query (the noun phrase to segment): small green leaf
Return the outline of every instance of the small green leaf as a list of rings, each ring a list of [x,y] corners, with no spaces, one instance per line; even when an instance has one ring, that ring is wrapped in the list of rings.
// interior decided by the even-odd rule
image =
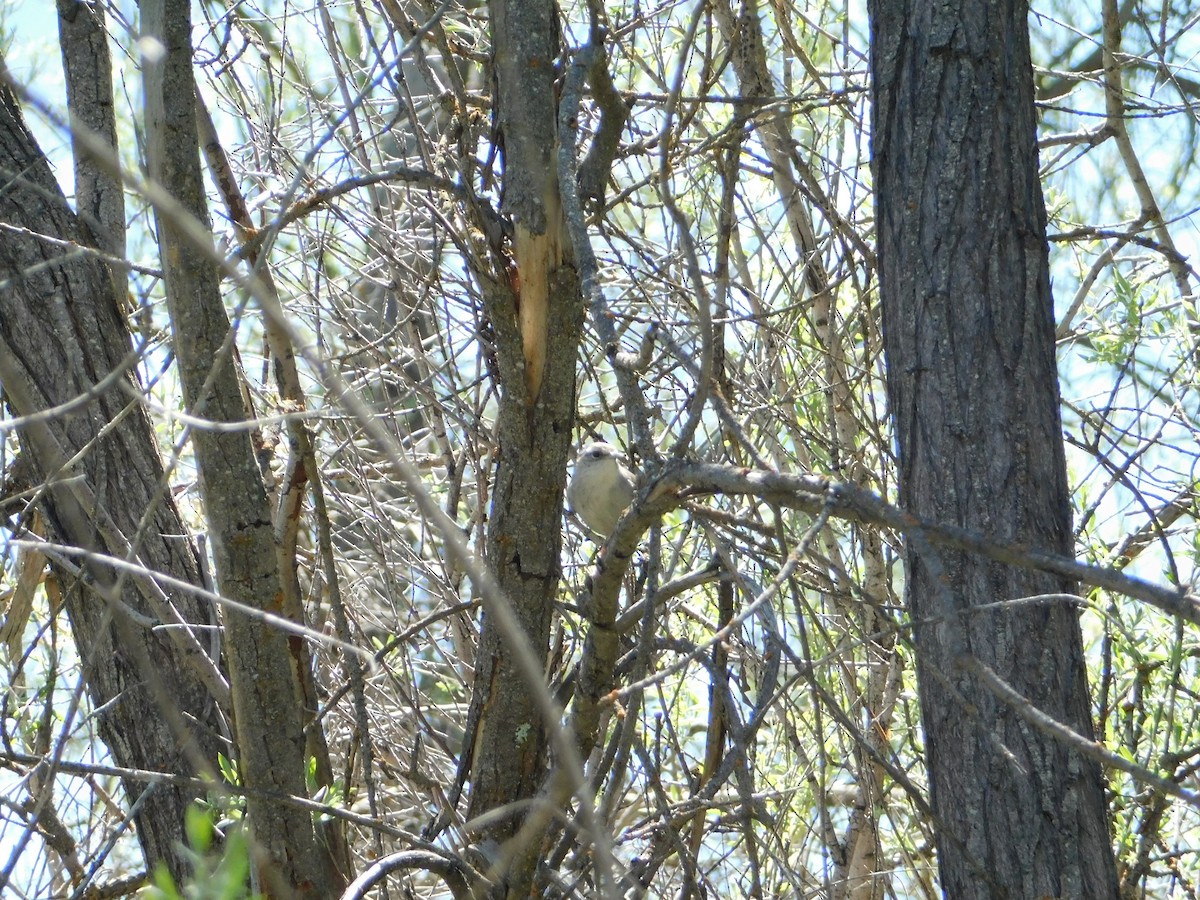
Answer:
[[[211,848],[213,839],[213,828],[211,816],[197,805],[193,804],[188,806],[185,815],[185,829],[190,846],[198,853],[203,854]]]

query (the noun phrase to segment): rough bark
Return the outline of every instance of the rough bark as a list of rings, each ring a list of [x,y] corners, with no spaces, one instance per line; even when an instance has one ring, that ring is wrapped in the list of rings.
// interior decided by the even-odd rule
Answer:
[[[901,505],[923,518],[971,527],[996,537],[1069,556],[1072,542],[1055,361],[1044,203],[1038,178],[1026,4],[1018,1],[931,4],[872,0],[873,168],[877,192],[880,279],[889,396],[898,432]],[[1076,589],[1067,579],[1017,569],[913,541],[907,546],[908,597],[915,630],[918,676],[933,806],[940,820],[938,848],[942,887],[948,897],[1113,897],[1117,888],[1099,767],[1024,722],[967,672],[962,660],[973,656],[1013,685],[1035,706],[1090,739],[1092,726],[1077,612],[1060,598]],[[1043,603],[972,611],[974,607],[1040,594],[1060,595]]]
[[[134,375],[136,359],[107,268],[94,257],[50,241],[91,242],[91,230],[83,228],[60,191],[47,162],[23,122],[13,95],[4,87],[0,101],[0,222],[29,232],[0,234],[0,377],[12,413],[25,418],[73,402],[71,410],[25,421],[18,431],[24,455],[32,464],[34,486],[63,475],[74,476],[41,495],[57,543],[136,562],[190,584],[202,584],[196,552],[166,487],[161,459]],[[212,632],[149,628],[172,617],[141,583],[94,561],[83,566],[92,589],[57,568],[65,585],[66,609],[79,650],[92,703],[99,710],[99,732],[120,767],[192,775],[215,770],[218,751],[228,751],[220,735],[218,709],[205,679],[215,677],[215,663],[205,656]],[[174,785],[130,781],[124,786],[132,803],[148,792],[134,820],[148,867],[163,862],[179,881],[191,868],[184,852],[183,815],[193,793]],[[167,588],[166,599],[184,622],[208,625],[215,621],[209,603]],[[68,472],[59,468],[77,454],[82,454]]]
[[[59,36],[73,127],[87,128],[113,148],[117,147],[111,61],[104,21],[103,6],[93,0],[57,0]],[[126,233],[123,189],[119,179],[92,164],[86,151],[79,142],[73,142],[76,212],[91,232],[99,248],[115,257],[123,259],[125,255]],[[125,278],[121,273],[118,292]]]
[[[486,556],[505,595],[510,599],[533,646],[544,660],[549,646],[551,616],[561,574],[560,564],[562,503],[575,407],[575,361],[582,318],[578,281],[570,269],[561,269],[550,278],[551,345],[541,403],[532,411],[526,406],[519,358],[521,343],[511,305],[490,304],[496,316],[504,316],[508,322],[497,329],[497,354],[519,364],[509,365],[499,412],[499,454]],[[476,662],[470,721],[475,722],[469,818],[534,796],[546,777],[547,726],[513,655],[493,623],[485,617]],[[537,846],[529,848],[535,855],[516,860],[508,875],[509,897],[526,896],[535,871]],[[483,838],[502,843],[515,834],[525,815],[518,813],[484,832]]]
[[[555,66],[559,44],[556,5],[550,0],[527,4],[496,0],[490,5],[497,87],[497,118],[504,145],[505,208],[514,221],[517,278],[500,284],[483,274],[487,314],[495,332],[498,372],[502,390],[498,419],[499,454],[486,552],[488,560],[538,654],[548,651],[552,608],[559,584],[563,493],[575,414],[575,366],[583,314],[579,281],[573,266],[562,263],[563,239],[553,153],[556,133]],[[546,778],[546,727],[514,657],[492,622],[485,618],[479,646],[470,715],[467,757],[471,783],[470,818],[533,796]],[[504,891],[511,897],[529,896],[540,848],[534,844],[509,861]],[[501,844],[517,832],[525,813],[520,812],[489,828],[481,837]]]
[[[254,614],[227,608],[224,617],[241,777],[250,792],[247,806],[256,841],[270,863],[261,870],[271,893],[321,897],[333,896],[344,881],[315,833],[311,813],[268,798],[262,793],[305,796],[306,755],[298,671],[301,639],[288,635]],[[274,540],[271,511],[248,429],[218,431],[197,427],[192,434],[221,595],[252,609],[284,616],[282,582]],[[230,338],[230,323],[220,295],[218,272],[211,251],[192,244],[176,214],[156,208],[156,220],[179,373],[188,412],[212,421],[242,423],[249,420]],[[145,0],[141,4],[144,35],[161,43],[162,56],[145,64],[146,136],[151,176],[174,195],[189,215],[207,227],[208,217],[200,167],[188,0]]]

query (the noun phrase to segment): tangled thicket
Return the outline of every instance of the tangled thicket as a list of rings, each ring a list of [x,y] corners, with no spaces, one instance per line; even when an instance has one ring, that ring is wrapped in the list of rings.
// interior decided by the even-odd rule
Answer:
[[[357,710],[343,648],[321,645],[318,677],[331,753],[359,862],[407,846],[452,800],[480,615],[472,585],[398,478],[394,459],[311,366],[318,359],[357,392],[473,546],[484,546],[495,457],[496,363],[481,294],[494,269],[501,163],[493,141],[487,15],[475,5],[256,2],[202,5],[195,39],[198,89],[229,162],[234,182],[210,193],[217,235],[231,254],[253,244],[271,270],[287,317],[309,344],[309,427],[315,437],[326,510],[306,513],[299,561],[310,623],[372,654]],[[617,353],[644,354],[633,366],[659,449],[703,460],[828,475],[888,498],[895,492],[874,279],[865,22],[859,9],[816,3],[758,8],[759,37],[748,41],[741,9],[715,3],[563,7],[564,44],[584,45],[592,22],[606,24],[612,92],[630,109],[608,181],[583,191],[616,347],[606,346],[590,323],[584,337],[577,439],[627,443],[628,411],[613,379]],[[689,884],[732,896],[938,896],[909,639],[898,534],[882,526],[814,516],[742,495],[695,496],[643,541],[623,594],[618,691],[591,769],[616,856],[660,897]],[[1040,8],[1031,20],[1041,114],[1041,152],[1050,216],[1064,410],[1079,559],[1186,586],[1193,580],[1196,443],[1195,274],[1187,263],[1196,203],[1194,9],[1125,4],[1107,29],[1066,5]],[[29,546],[10,544],[4,560],[9,676],[4,715],[3,873],[31,896],[64,896],[96,876],[109,881],[139,869],[114,778],[85,767],[106,761],[84,707],[78,653],[55,610],[56,587]],[[1134,599],[1086,588],[1083,618],[1099,736],[1113,752],[1188,789],[1200,764],[1197,647],[1191,630]],[[1110,771],[1119,870],[1130,895],[1191,895],[1200,889],[1196,805]],[[140,372],[166,455],[183,428],[160,284],[151,265],[131,271],[129,321],[144,352]],[[231,280],[226,298],[268,458],[292,409],[276,395],[266,366],[261,312]],[[556,689],[574,679],[584,633],[580,605],[593,546],[568,515],[563,584],[546,671]],[[45,791],[17,760],[50,753],[86,766],[57,775],[49,814],[36,820],[26,799]],[[549,863],[564,893],[591,862],[568,829]],[[170,484],[203,531],[191,457],[183,449]],[[110,8],[110,33],[125,73],[136,57],[137,29]],[[146,209],[132,198],[131,258],[150,256]],[[591,92],[578,119],[585,150],[606,97]],[[257,234],[231,223],[238,195],[247,203]],[[413,892],[431,897],[440,880],[407,874]],[[36,600],[27,620],[12,612],[30,591]],[[327,524],[333,568],[319,543]]]

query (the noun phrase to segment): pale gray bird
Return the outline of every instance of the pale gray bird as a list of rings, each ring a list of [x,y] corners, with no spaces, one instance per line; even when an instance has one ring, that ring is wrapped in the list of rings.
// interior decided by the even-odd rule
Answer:
[[[615,527],[622,514],[632,501],[635,493],[635,480],[633,474],[621,463],[622,455],[614,446],[605,442],[594,442],[584,446],[576,457],[574,471],[566,492],[568,502],[574,511],[600,540],[606,540]]]

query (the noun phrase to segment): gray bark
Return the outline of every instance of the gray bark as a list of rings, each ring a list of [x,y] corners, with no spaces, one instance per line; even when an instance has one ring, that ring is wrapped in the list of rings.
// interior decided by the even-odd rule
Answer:
[[[262,794],[305,796],[306,745],[299,673],[308,660],[302,642],[253,614],[230,609],[224,613],[240,772],[249,793],[247,807],[255,838],[268,863],[261,870],[265,885],[273,895],[333,896],[345,882],[314,830],[311,813]],[[276,551],[271,511],[248,429],[216,431],[198,427],[192,433],[221,594],[252,609],[283,615],[283,584]],[[252,413],[245,405],[213,255],[189,241],[176,215],[156,209],[156,220],[179,371],[188,412],[216,422],[247,422]],[[146,135],[151,176],[174,195],[190,216],[207,226],[209,216],[200,171],[188,0],[145,0],[140,4],[145,35],[160,42],[165,52],[159,61],[145,63]]]
[[[880,280],[889,395],[899,439],[901,505],[922,518],[966,527],[1062,555],[1072,554],[1072,539],[1055,362],[1044,203],[1038,178],[1026,4],[1017,0],[932,4],[872,0],[873,166],[877,191]],[[1022,570],[910,540],[907,593],[915,629],[918,677],[943,889],[948,897],[1114,897],[1116,885],[1101,773],[1097,765],[1028,725],[970,674],[964,660],[973,657],[999,674],[1036,707],[1088,738],[1093,734],[1077,611],[1060,597],[1035,604],[974,610],[982,605],[1042,594],[1064,595],[1076,591],[1069,579]]]
[[[169,494],[150,421],[140,403],[129,333],[119,310],[109,272],[96,258],[34,236],[90,244],[91,238],[62,195],[47,162],[23,122],[13,95],[0,88],[0,176],[7,187],[0,194],[0,222],[28,230],[31,234],[0,233],[0,376],[10,410],[26,418],[76,400],[71,411],[25,421],[19,432],[23,453],[32,466],[32,487],[59,476],[75,476],[44,492],[42,500],[55,542],[140,563],[189,584],[202,585],[196,552]],[[59,565],[72,632],[79,649],[92,705],[101,710],[98,730],[120,767],[194,776],[215,769],[218,752],[229,750],[220,737],[218,710],[205,680],[217,671],[211,659],[202,658],[212,632],[199,630],[187,641],[183,630],[150,628],[170,617],[135,580],[96,561],[83,565],[90,588]],[[194,794],[180,786],[129,781],[124,784],[131,803],[149,791],[134,820],[147,865],[164,863],[178,881],[191,870],[183,851],[183,814]],[[206,626],[216,621],[207,602],[168,588],[166,598],[184,621]],[[83,454],[68,472],[60,467],[75,454]]]
[[[535,650],[544,659],[549,647],[551,615],[559,584],[563,496],[575,414],[575,370],[583,313],[578,275],[572,265],[563,262],[563,236],[554,158],[557,111],[554,92],[555,64],[560,49],[556,7],[553,0],[524,3],[495,0],[489,6],[496,73],[496,113],[504,150],[504,209],[515,222],[514,252],[519,283],[483,272],[485,309],[494,331],[501,395],[497,432],[500,448],[485,555],[504,593],[510,599]],[[471,781],[470,818],[534,796],[546,777],[547,728],[513,655],[492,621],[485,617],[478,651],[463,767],[469,767]],[[541,849],[537,840],[509,860],[506,880],[496,893],[514,898],[530,896]],[[501,844],[516,833],[525,815],[522,811],[490,827],[482,837]]]
[[[117,142],[112,80],[112,69],[102,5],[92,0],[57,0],[60,42],[73,127],[88,129],[115,149]],[[123,188],[119,179],[91,163],[86,150],[76,140],[73,145],[77,213],[91,232],[97,247],[120,260],[125,257],[126,236]],[[118,298],[124,291],[124,271],[113,270]]]

